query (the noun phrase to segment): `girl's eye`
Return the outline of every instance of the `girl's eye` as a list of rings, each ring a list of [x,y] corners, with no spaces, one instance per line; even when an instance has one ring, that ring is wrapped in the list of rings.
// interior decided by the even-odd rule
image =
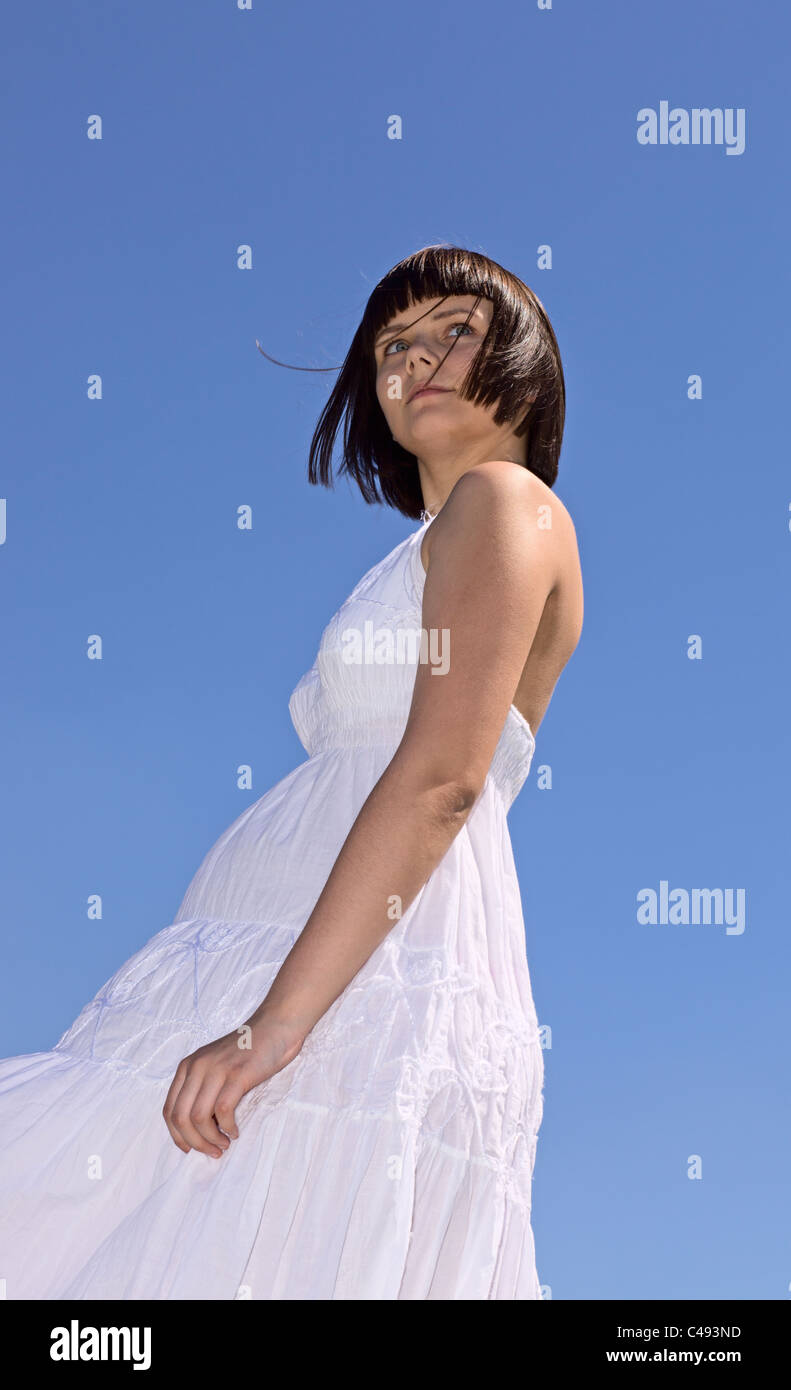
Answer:
[[[397,349],[405,344],[405,340],[392,340],[386,347],[383,355],[390,355],[391,349]],[[456,328],[464,328],[469,334],[474,331],[469,324],[463,321],[460,321],[450,326],[449,332]]]

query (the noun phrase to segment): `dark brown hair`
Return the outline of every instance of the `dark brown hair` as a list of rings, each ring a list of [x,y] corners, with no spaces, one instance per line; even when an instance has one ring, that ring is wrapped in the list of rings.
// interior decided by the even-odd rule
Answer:
[[[334,388],[321,413],[310,446],[308,476],[311,483],[333,486],[332,453],[344,414],[343,458],[336,472],[354,477],[367,503],[384,502],[411,518],[419,518],[424,506],[416,458],[393,439],[376,394],[376,366],[374,346],[377,335],[394,316],[428,299],[470,294],[492,300],[493,310],[490,326],[457,391],[462,398],[488,407],[499,402],[493,421],[498,425],[521,419],[514,432],[521,437],[529,426],[526,467],[552,488],[556,479],[565,418],[565,384],[558,344],[546,312],[535,294],[520,279],[486,256],[454,246],[432,245],[417,251],[394,266],[373,289]]]

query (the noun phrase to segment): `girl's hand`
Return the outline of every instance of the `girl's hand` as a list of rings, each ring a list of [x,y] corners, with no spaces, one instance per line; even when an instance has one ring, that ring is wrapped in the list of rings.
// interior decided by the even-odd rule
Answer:
[[[193,1148],[217,1159],[239,1133],[235,1119],[235,1107],[246,1093],[278,1072],[297,1056],[305,1039],[291,1024],[267,1015],[263,1007],[242,1027],[199,1049],[180,1062],[169,1090],[162,1112],[174,1144],[185,1153]]]

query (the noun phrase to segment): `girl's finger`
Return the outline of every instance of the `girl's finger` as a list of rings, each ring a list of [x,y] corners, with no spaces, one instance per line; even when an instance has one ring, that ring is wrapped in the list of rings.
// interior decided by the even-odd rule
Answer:
[[[169,1088],[162,1112],[169,1134],[178,1148],[184,1152],[189,1152],[190,1148],[174,1123],[172,1117],[172,1113],[175,1102],[188,1072],[187,1060],[183,1059],[179,1065]]]
[[[193,1126],[208,1143],[224,1151],[229,1145],[229,1140],[220,1130],[214,1116],[217,1097],[225,1083],[225,1075],[216,1074],[204,1077],[203,1083],[193,1101],[190,1112],[190,1119]]]
[[[162,1112],[164,1117],[167,1122],[172,1114],[173,1105],[186,1077],[188,1070],[187,1060],[183,1059],[178,1066],[170,1086],[164,1103]]]
[[[221,1148],[202,1134],[193,1122],[192,1111],[194,1103],[203,1083],[203,1074],[194,1075],[194,1067],[175,1100],[171,1118],[173,1123],[189,1146],[212,1157],[220,1157]]]
[[[221,1130],[234,1139],[239,1138],[239,1131],[236,1123],[235,1112],[236,1107],[249,1088],[242,1085],[239,1081],[233,1082],[229,1080],[223,1086],[214,1103],[214,1115]]]
[[[165,1122],[172,1139],[178,1148],[184,1152],[190,1152],[189,1146],[184,1139],[173,1123],[166,1116]]]

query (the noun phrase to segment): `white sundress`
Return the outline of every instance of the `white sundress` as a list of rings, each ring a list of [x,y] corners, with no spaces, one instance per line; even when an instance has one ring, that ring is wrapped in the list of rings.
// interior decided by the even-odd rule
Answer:
[[[293,1062],[243,1098],[235,1111],[240,1134],[220,1159],[174,1147],[161,1112],[179,1060],[238,1027],[259,1005],[314,906],[356,816],[396,750],[406,724],[416,671],[416,648],[401,644],[402,661],[349,661],[348,629],[393,632],[420,628],[424,571],[419,549],[430,517],[362,578],[323,632],[315,663],[294,689],[289,711],[309,757],[234,820],[206,854],[175,917],[115,973],[50,1051],[0,1060],[0,1269],[8,1299],[517,1300],[541,1298],[530,1218],[532,1179],[543,1106],[543,1056],[526,955],[524,921],[506,816],[530,769],[535,743],[527,721],[512,706],[482,791],[463,827],[415,900],[313,1029]]]

